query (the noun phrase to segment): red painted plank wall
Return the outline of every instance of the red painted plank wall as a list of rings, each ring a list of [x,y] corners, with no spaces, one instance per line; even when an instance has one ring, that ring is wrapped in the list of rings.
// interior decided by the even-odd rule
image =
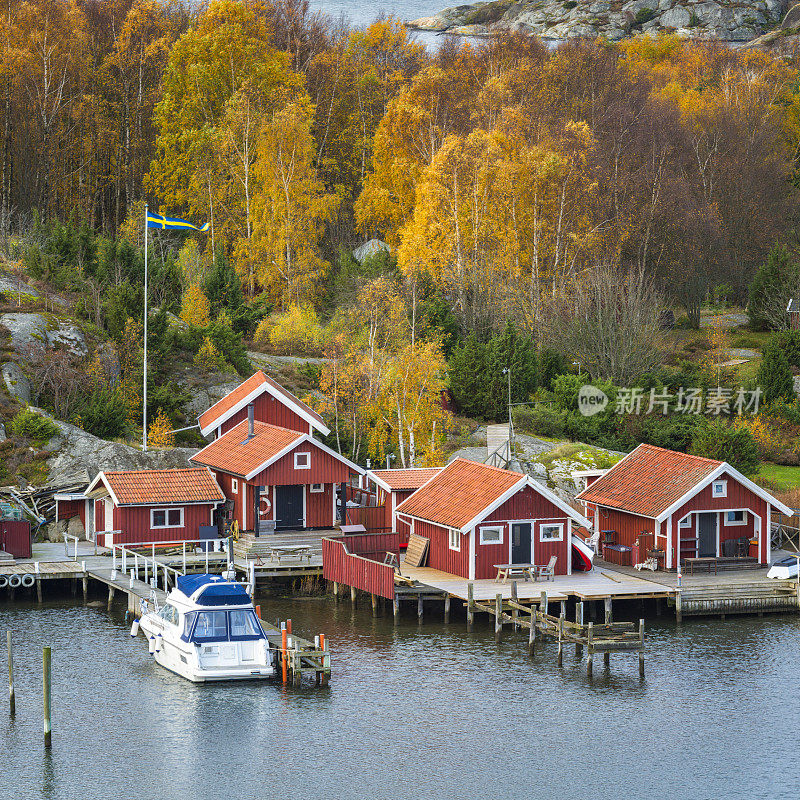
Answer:
[[[490,520],[521,520],[558,518],[564,517],[565,513],[548,499],[537,492],[529,486],[525,486],[485,519]]]
[[[333,483],[325,483],[323,492],[310,492],[310,486],[306,486],[306,527],[311,528],[332,528],[334,523],[334,508],[333,487]]]
[[[389,506],[387,516],[387,527],[394,529],[400,534],[400,546],[404,547],[407,546],[410,532],[410,527],[408,523],[399,518],[392,520],[391,508]],[[413,494],[414,490],[408,490],[404,491],[396,491],[393,493],[395,498],[394,505],[396,509],[402,502]]]
[[[509,527],[508,523],[501,523],[503,527],[503,541],[499,544],[480,544],[480,529],[482,522],[475,526],[475,579],[494,578],[498,575],[495,565],[509,563],[510,558]]]
[[[394,570],[392,566],[348,552],[343,537],[335,539],[323,538],[323,575],[325,579],[351,586],[390,599],[394,599]]]
[[[256,420],[308,434],[310,429],[309,423],[266,392],[265,392],[254,401],[254,416]],[[248,415],[246,406],[221,425],[223,434],[241,422],[247,420]]]
[[[58,506],[58,520],[67,520],[78,516],[85,525],[85,500],[71,500],[69,501],[59,501]]]
[[[113,529],[122,532],[125,542],[141,542],[164,541],[199,538],[199,526],[212,525],[212,504],[201,504],[184,506],[184,525],[180,527],[174,527],[162,529],[152,529],[150,523],[150,507],[115,507],[113,515],[114,522]],[[115,536],[114,543],[121,543],[124,539]],[[178,508],[182,506],[168,506],[172,508]]]
[[[362,524],[367,531],[379,532],[387,529],[386,521],[387,511],[386,506],[378,506],[376,507],[351,507],[347,508],[347,523],[353,525]]]
[[[242,511],[244,495],[243,487],[245,484],[244,480],[240,478],[235,478],[238,482],[238,492],[233,494],[232,487],[232,482],[235,477],[223,472],[212,470],[212,473],[226,498],[233,501],[233,518],[237,520],[241,529],[243,529],[243,522]],[[248,517],[253,516],[248,508]],[[248,524],[252,525],[252,521],[248,520]]]
[[[534,560],[537,565],[546,566],[552,556],[556,556],[555,574],[563,575],[568,573],[571,560],[571,545],[569,533],[569,522],[567,518],[562,516],[548,520],[542,520],[535,523],[534,528]],[[549,541],[541,542],[540,537],[540,527],[554,523],[563,524],[563,533],[562,540],[553,542]]]
[[[31,558],[32,554],[31,543],[31,530],[30,522],[24,521],[0,520],[0,549],[10,554],[16,558]]]
[[[310,442],[303,442],[276,462],[251,479],[251,483],[255,485],[292,485],[316,483],[333,483],[348,482],[351,472],[348,466],[336,458]],[[310,452],[311,469],[294,469],[294,452]]]
[[[449,536],[447,528],[426,521],[414,520],[414,534],[430,539],[426,565],[462,577],[469,578],[469,535],[461,535],[461,548],[459,552],[449,549]]]
[[[624,512],[618,510],[599,506],[599,530],[616,530],[618,534],[616,543],[633,547],[638,536],[645,530],[652,534],[655,530],[655,520]],[[659,539],[660,544],[664,545],[664,539]],[[666,529],[662,525],[662,530]]]

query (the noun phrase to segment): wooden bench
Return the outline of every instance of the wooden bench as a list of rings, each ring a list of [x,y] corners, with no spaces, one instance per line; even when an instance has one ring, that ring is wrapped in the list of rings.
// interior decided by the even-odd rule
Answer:
[[[711,573],[712,567],[715,575],[717,574],[717,561],[716,557],[692,557],[683,559],[683,563],[690,567],[690,574],[693,574],[695,566],[700,567],[706,567],[709,574]]]
[[[518,577],[524,578],[526,582],[529,580],[535,581],[534,572],[535,568],[535,564],[495,564],[494,566],[498,571],[495,582],[499,582],[506,583],[509,578]]]

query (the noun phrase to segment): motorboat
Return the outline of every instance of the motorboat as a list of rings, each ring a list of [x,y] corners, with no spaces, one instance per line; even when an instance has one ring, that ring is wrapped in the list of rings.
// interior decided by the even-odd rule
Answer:
[[[786,579],[796,579],[798,576],[798,565],[800,561],[800,555],[785,557],[773,563],[767,573],[767,578]]]
[[[573,532],[571,540],[572,550],[572,566],[573,570],[582,571],[591,571],[593,567],[594,550],[587,541]]]
[[[246,589],[240,584],[217,575],[197,574],[180,576],[161,607],[155,602],[142,601],[142,612],[131,628],[131,636],[136,636],[140,629],[148,640],[150,652],[158,664],[193,682],[267,678],[275,674],[275,662],[269,644]]]

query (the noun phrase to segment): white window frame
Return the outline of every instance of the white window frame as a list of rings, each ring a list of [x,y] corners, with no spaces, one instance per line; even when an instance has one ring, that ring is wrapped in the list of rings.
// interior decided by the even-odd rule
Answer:
[[[174,507],[172,508],[151,508],[150,513],[150,529],[184,528],[184,507]],[[178,511],[180,515],[180,522],[176,525],[172,525],[168,524],[169,518],[169,512]],[[156,525],[154,521],[154,513],[163,511],[165,515],[165,525]]]
[[[544,523],[539,525],[539,543],[547,543],[563,541],[564,535],[564,523]],[[544,537],[544,530],[548,528],[558,528],[559,532],[558,537]]]
[[[311,469],[311,455],[310,451],[303,451],[301,452],[294,452],[294,467],[297,471],[297,469]],[[302,465],[298,463],[298,457],[305,456],[306,458],[306,464]]]
[[[687,529],[692,527],[692,522],[691,515],[688,515],[679,521],[679,528]]]
[[[311,483],[309,488],[310,493],[323,493],[325,489],[324,483]]]
[[[732,509],[724,512],[723,523],[725,527],[744,526],[748,524],[748,512],[744,509]],[[742,516],[742,521],[731,521],[728,519],[728,515],[741,512]]]
[[[712,498],[723,498],[727,497],[727,480],[714,480],[712,483]],[[721,490],[718,494],[717,490],[717,486],[721,486]]]
[[[460,552],[461,548],[461,533],[458,529],[452,528],[448,528],[448,539],[449,549],[451,550]]]
[[[484,526],[479,528],[479,543],[482,545],[495,545],[499,544],[502,545],[504,541],[504,525],[491,525],[489,526]],[[499,535],[497,539],[486,540],[484,531],[497,531]]]
[[[239,485],[238,480],[239,479],[233,478],[231,482],[231,492],[234,494],[238,494],[239,490]]]

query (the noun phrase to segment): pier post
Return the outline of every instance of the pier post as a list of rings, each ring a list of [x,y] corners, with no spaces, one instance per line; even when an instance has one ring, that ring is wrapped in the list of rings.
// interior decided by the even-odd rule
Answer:
[[[541,593],[541,601],[540,608],[543,614],[548,614],[549,603],[547,593],[543,590]]]
[[[37,575],[36,582],[36,586],[37,604],[41,604],[43,600],[42,597],[42,584],[41,579]]]
[[[115,587],[109,584],[108,593],[107,606],[107,610],[109,613],[112,609],[112,607],[115,591]]]
[[[661,598],[655,598],[655,613],[658,618],[662,615],[662,602]]]
[[[511,598],[514,603],[518,603],[518,590],[516,581],[512,581],[511,586]],[[516,631],[518,630],[518,611],[516,608],[512,608],[512,616],[513,630]]]
[[[607,597],[604,602],[605,604],[605,624],[609,625],[613,622],[612,601],[612,597]]]
[[[682,597],[681,592],[682,591],[678,590],[675,597],[675,602],[676,620],[677,624],[682,622]]]
[[[558,625],[558,643],[557,666],[561,667],[563,663],[563,628],[564,616],[560,614]]]
[[[498,642],[501,640],[503,623],[502,618],[502,594],[497,592],[495,599],[495,638]]]
[[[584,605],[583,601],[576,603],[576,607],[575,622],[582,626],[584,625]],[[576,657],[581,658],[583,654],[583,645],[579,643],[575,645],[575,651]],[[582,635],[583,631],[581,630],[579,635]]]
[[[417,611],[418,621],[422,623],[424,612],[423,598],[422,594],[418,594],[417,605]]]
[[[72,580],[71,591],[72,598],[77,596],[78,579],[77,577]]]
[[[446,593],[444,600],[444,623],[447,624],[449,623],[450,613],[451,597],[449,593]]]
[[[644,668],[644,619],[639,619],[639,673],[640,679],[643,679],[645,675]]]
[[[351,602],[354,606],[355,605],[357,601],[357,592],[356,587],[351,585],[350,588],[350,596]]]
[[[399,597],[396,593],[393,599],[393,618],[394,624],[397,624],[399,620],[400,608],[400,602]]]
[[[44,746],[49,749],[51,746],[51,650],[50,646],[43,647],[43,693],[44,729]]]
[[[535,643],[537,630],[536,623],[536,606],[532,603],[530,607],[530,624],[528,642],[528,652],[529,656],[533,655],[535,648]]]
[[[371,593],[370,598],[371,596],[371,601],[372,613],[373,617],[378,616],[378,599],[376,594]]]
[[[282,682],[285,686],[287,682],[287,636],[286,623],[281,623],[281,651],[282,673]]]
[[[84,605],[88,600],[88,577],[85,573],[82,579],[82,585],[83,597]]]
[[[593,674],[593,657],[594,653],[593,634],[593,622],[588,622],[587,639],[587,675],[590,679]]]
[[[469,581],[467,585],[467,592],[468,596],[467,605],[467,631],[471,630],[474,622],[474,585],[472,581]]]
[[[339,600],[339,586],[338,582],[334,581],[333,584],[333,592],[334,602],[338,602]]]
[[[7,646],[8,662],[9,684],[9,695],[10,715],[15,716],[15,694],[13,668],[13,660],[12,635],[11,631],[7,631]]]

